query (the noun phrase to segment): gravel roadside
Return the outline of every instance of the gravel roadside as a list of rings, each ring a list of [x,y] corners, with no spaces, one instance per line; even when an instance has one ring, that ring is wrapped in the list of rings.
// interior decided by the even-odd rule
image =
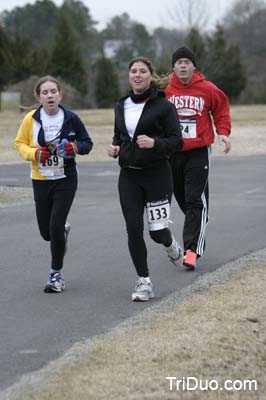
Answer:
[[[201,294],[208,295],[210,289],[219,287],[221,292],[225,291],[225,298],[226,296],[227,285],[230,284],[230,292],[234,293],[234,287],[237,287],[237,279],[244,277],[247,272],[252,273],[254,279],[258,281],[261,279],[261,267],[266,265],[266,248],[261,250],[240,258],[224,265],[212,273],[208,273],[200,277],[196,282],[181,290],[170,295],[159,303],[153,305],[136,316],[127,320],[112,330],[102,335],[76,344],[66,353],[60,358],[39,371],[23,376],[20,381],[0,394],[0,400],[45,400],[49,398],[54,399],[60,398],[63,393],[63,391],[58,398],[56,394],[51,396],[54,388],[56,392],[63,390],[65,384],[64,369],[72,368],[71,376],[74,376],[79,367],[74,367],[86,356],[89,358],[92,351],[99,346],[104,348],[105,344],[122,334],[127,335],[131,330],[151,323],[155,319],[162,319],[170,313],[175,313],[178,305],[185,306],[191,299],[195,295]],[[67,400],[82,397],[77,397],[77,388],[72,392],[62,397]],[[255,301],[256,297],[256,293],[254,289],[250,288],[249,296],[251,301]],[[103,399],[102,395],[93,394],[87,398],[91,400]],[[249,394],[247,398],[243,393],[238,397],[231,397],[238,399],[250,399],[255,398]],[[166,398],[162,394],[160,399],[171,399],[170,393],[166,393]],[[218,316],[222,314],[222,304],[216,311]],[[109,399],[114,399],[121,400],[125,397],[117,395],[117,397],[109,397]],[[256,322],[256,315],[250,315],[252,322]],[[135,399],[141,400],[143,397],[136,395]],[[241,347],[241,337],[237,346]],[[56,375],[56,386],[52,383],[55,378]],[[213,399],[221,399],[213,394]],[[184,397],[187,398],[195,399],[199,397]],[[117,361],[113,360],[114,368]],[[90,362],[94,363],[94,356]],[[232,336],[235,334],[232,329]],[[108,354],[106,354],[107,360],[108,363]],[[159,399],[159,397],[154,397],[154,399]],[[99,380],[98,385],[102,384]]]

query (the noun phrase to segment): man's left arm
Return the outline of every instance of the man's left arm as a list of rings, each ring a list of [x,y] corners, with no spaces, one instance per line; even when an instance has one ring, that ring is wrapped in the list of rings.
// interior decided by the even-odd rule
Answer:
[[[230,107],[228,98],[223,91],[216,87],[213,93],[214,94],[213,101],[214,106],[212,110],[212,114],[213,120],[219,140],[220,145],[224,145],[224,150],[222,151],[226,154],[230,152],[231,146],[231,142],[229,136],[231,132],[231,122]]]

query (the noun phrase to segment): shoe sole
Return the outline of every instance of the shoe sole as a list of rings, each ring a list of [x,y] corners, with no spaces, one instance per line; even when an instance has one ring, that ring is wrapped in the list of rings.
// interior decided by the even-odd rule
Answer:
[[[47,293],[61,293],[63,290],[64,292],[65,286],[60,289],[57,289],[53,287],[47,286],[44,288],[44,292]]]
[[[151,293],[147,295],[135,294],[133,294],[131,298],[132,298],[132,301],[137,302],[144,302],[149,300],[155,297],[154,293]]]
[[[44,292],[47,293],[60,293],[64,290],[62,289],[58,289],[60,290],[49,288],[44,288]]]
[[[179,259],[173,259],[169,257],[170,262],[176,267],[178,267],[178,268],[182,266],[183,263],[182,260],[183,257],[182,257]]]
[[[183,267],[184,266],[186,270],[190,271],[194,271],[195,270],[195,266],[191,264],[185,263],[183,263]]]

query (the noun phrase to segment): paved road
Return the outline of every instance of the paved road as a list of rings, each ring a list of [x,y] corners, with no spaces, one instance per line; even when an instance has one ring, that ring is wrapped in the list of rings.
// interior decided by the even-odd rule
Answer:
[[[22,374],[36,370],[59,356],[76,342],[106,331],[122,321],[148,306],[148,304],[132,303],[129,298],[135,281],[135,274],[128,254],[124,223],[121,215],[117,192],[118,168],[116,162],[111,161],[104,163],[79,163],[80,177],[79,190],[69,218],[72,226],[68,254],[66,259],[64,271],[67,287],[66,291],[60,295],[43,293],[43,287],[47,278],[50,260],[48,244],[41,240],[37,229],[32,202],[23,205],[0,208],[1,283],[0,300],[0,391],[19,379]],[[172,292],[190,284],[202,274],[212,271],[227,262],[266,246],[266,177],[266,157],[260,156],[239,158],[230,156],[213,157],[210,183],[211,191],[210,223],[208,227],[206,256],[199,263],[199,267],[196,272],[177,271],[168,261],[160,246],[154,244],[147,238],[150,269],[156,292],[156,302]],[[0,185],[30,187],[29,166],[25,164],[0,166]],[[172,209],[173,230],[180,240],[183,218],[174,202]]]

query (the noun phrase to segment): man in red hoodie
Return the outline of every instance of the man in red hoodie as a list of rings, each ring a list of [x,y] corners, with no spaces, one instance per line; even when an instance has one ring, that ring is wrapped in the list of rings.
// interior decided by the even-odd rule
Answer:
[[[174,195],[185,216],[183,231],[184,253],[183,265],[189,270],[194,270],[197,258],[203,255],[205,247],[205,233],[208,220],[208,204],[209,200],[208,183],[211,149],[211,145],[214,141],[214,128],[216,129],[220,142],[224,147],[224,153],[228,153],[231,147],[229,137],[231,129],[231,123],[229,103],[228,99],[224,92],[205,78],[203,74],[196,70],[197,66],[194,54],[188,47],[182,46],[175,51],[172,57],[173,72],[171,76],[169,84],[165,90],[167,99],[175,105],[179,116],[184,143],[182,150],[174,154],[171,160],[174,186]]]

